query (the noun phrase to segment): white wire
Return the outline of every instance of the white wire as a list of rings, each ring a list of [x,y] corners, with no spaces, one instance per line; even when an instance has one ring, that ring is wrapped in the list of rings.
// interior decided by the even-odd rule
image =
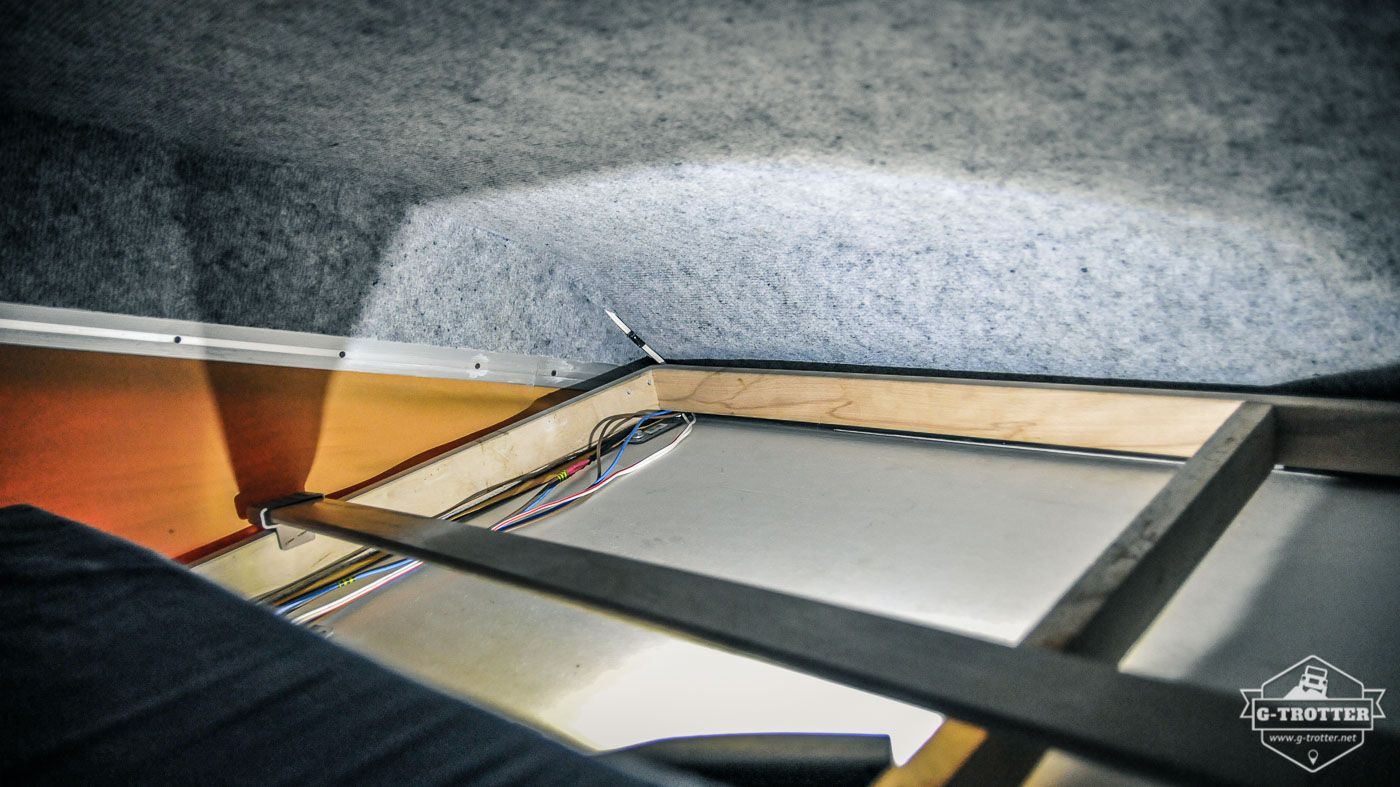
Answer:
[[[665,447],[636,463],[617,471],[600,482],[580,492],[506,519],[494,526],[493,529],[498,529],[567,503],[582,499],[596,492],[616,479],[638,470],[658,460],[673,450],[692,432],[696,421],[695,416],[688,414],[683,414],[686,425],[681,434]]]
[[[553,508],[582,499],[594,493],[614,480],[646,466],[673,450],[677,445],[692,432],[695,421],[694,416],[683,416],[686,420],[686,428],[670,444],[655,453],[636,463],[616,472],[581,492],[544,505],[502,521],[492,528],[499,529]]]
[[[638,462],[616,472],[580,493],[523,513],[519,517],[526,518],[567,502],[583,499],[617,479],[657,461],[677,447],[692,431],[697,419],[691,414],[681,414],[686,423],[682,432],[669,444]],[[316,608],[301,613],[290,619],[293,624],[304,623],[339,609],[368,594],[423,565],[422,561],[413,561],[361,588]],[[494,527],[498,528],[512,523],[510,518]]]
[[[414,561],[396,570],[353,592],[306,612],[299,614],[291,619],[292,624],[299,624],[316,618],[340,608],[417,568],[422,565],[421,561]]]

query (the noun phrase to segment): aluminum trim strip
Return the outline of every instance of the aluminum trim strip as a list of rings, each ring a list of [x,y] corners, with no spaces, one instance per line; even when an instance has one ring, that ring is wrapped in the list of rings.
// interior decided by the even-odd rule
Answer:
[[[233,326],[0,302],[0,344],[202,360],[507,383],[556,388],[584,387],[592,380],[617,368],[612,365],[539,356],[442,347],[309,333]]]

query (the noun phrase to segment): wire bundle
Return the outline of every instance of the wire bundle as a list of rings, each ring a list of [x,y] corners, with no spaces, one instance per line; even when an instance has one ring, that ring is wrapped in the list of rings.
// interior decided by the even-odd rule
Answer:
[[[394,566],[376,570],[376,572],[390,572],[366,586],[333,601],[291,618],[291,622],[295,624],[305,623],[339,609],[372,592],[414,571],[423,565],[422,561],[404,560]],[[373,572],[365,572],[369,575]]]
[[[398,561],[360,572],[338,580],[319,589],[298,596],[293,600],[276,607],[275,612],[280,615],[286,615],[312,601],[336,590],[374,576],[390,573],[417,561],[403,559]]]
[[[590,463],[601,469],[601,456],[607,452],[622,445],[625,428],[615,430],[614,425],[636,419],[642,419],[643,431],[625,437],[631,445],[645,442],[679,423],[682,418],[679,414],[658,415],[669,411],[641,411],[610,416],[599,421],[590,432],[589,440],[585,447],[539,468],[479,491],[438,515],[438,518],[460,520],[511,499],[529,490],[557,481],[565,480]],[[646,426],[657,418],[662,419]],[[528,506],[522,506],[516,513]]]
[[[668,454],[693,431],[696,419],[692,414],[661,410],[620,414],[604,418],[595,425],[584,448],[537,469],[479,491],[438,516],[458,521],[544,486],[543,490],[490,528],[495,531],[508,531],[539,521],[581,501],[624,476],[637,471]],[[301,580],[257,598],[294,623],[306,623],[335,611],[422,567],[421,561],[401,558],[366,547]],[[629,446],[644,442],[683,423],[684,429],[672,442],[642,460],[618,469],[622,456]],[[590,465],[595,466],[595,480],[582,490],[555,501],[545,501],[560,485]],[[328,602],[308,608],[312,602],[345,587],[367,580],[374,580]],[[602,467],[604,455],[615,448],[617,452],[605,471]]]
[[[585,489],[556,501],[546,503],[542,501],[562,482],[555,482],[521,511],[508,517],[491,528],[496,531],[510,530],[536,520],[582,500],[615,480],[658,460],[671,451],[692,432],[695,421],[694,415],[682,415],[685,425],[682,432],[669,444],[650,456],[620,470],[615,469],[625,450],[642,426],[645,419],[636,424],[623,442],[607,471],[601,473],[593,483]],[[670,411],[659,411],[650,417],[669,415]]]

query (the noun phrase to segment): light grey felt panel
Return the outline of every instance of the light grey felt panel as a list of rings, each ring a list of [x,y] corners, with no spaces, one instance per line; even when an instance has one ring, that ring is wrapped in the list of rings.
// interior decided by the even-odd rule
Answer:
[[[606,3],[347,2],[327,5],[133,2],[10,4],[0,15],[0,83],[8,106],[130,133],[161,155],[263,162],[274,169],[249,181],[248,193],[284,189],[289,201],[276,210],[204,197],[194,206],[246,236],[315,204],[328,224],[352,226],[342,247],[308,224],[291,231],[353,257],[364,276],[328,277],[348,331],[509,351],[538,346],[585,360],[624,360],[638,355],[597,322],[601,306],[617,308],[661,352],[683,357],[758,358],[1222,384],[1271,384],[1332,374],[1394,380],[1400,349],[1400,8],[1386,2],[917,2]],[[74,231],[55,214],[25,209],[13,233],[43,236]],[[167,230],[124,236],[116,218],[96,230],[120,245],[177,243]],[[254,244],[239,252],[276,270],[299,271],[286,254]],[[378,193],[393,193],[393,221],[376,222]],[[114,299],[168,309],[163,295]],[[141,202],[110,197],[112,211],[141,210]]]
[[[505,240],[415,202],[400,188],[371,187],[324,171],[244,159],[177,145],[155,145],[127,134],[17,113],[0,130],[0,253],[0,300],[61,307],[567,357],[625,361],[633,347],[566,281]]]
[[[594,302],[612,304],[662,354],[711,358],[797,358],[833,362],[1068,376],[1189,380],[1262,385],[1346,370],[1359,358],[1393,359],[1400,316],[1400,292],[1392,279],[1365,275],[1334,255],[1321,253],[1280,225],[1272,233],[1249,225],[1090,199],[921,175],[819,167],[723,164],[664,167],[489,195],[461,203],[460,212],[517,237],[571,237],[570,244],[545,246],[540,252],[566,269]]]

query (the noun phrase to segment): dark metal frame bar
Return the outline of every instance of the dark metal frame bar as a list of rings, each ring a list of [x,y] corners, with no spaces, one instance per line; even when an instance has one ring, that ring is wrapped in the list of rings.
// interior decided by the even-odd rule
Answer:
[[[1302,772],[1253,743],[1247,726],[1236,723],[1240,704],[1236,696],[1118,673],[1112,666],[1049,651],[1012,648],[978,639],[785,594],[617,556],[350,503],[322,499],[267,511],[273,524],[319,532],[501,580],[652,623],[828,679],[957,716],[967,721],[1122,766],[1187,780],[1249,783],[1263,774],[1276,783],[1298,782]],[[1202,725],[1202,719],[1219,719],[1220,725]]]
[[[1245,402],[1185,464],[1028,634],[1020,646],[1068,652],[1116,665],[1153,622],[1269,474],[1274,464],[1276,417],[1272,405]],[[1021,784],[1046,751],[1023,740],[992,735],[982,743],[948,784],[953,785]]]
[[[1045,748],[1054,747],[1129,770],[1196,783],[1302,783],[1307,774],[1259,745],[1249,727],[1238,720],[1240,698],[1228,693],[1119,673],[1115,662],[1142,633],[1252,495],[1274,464],[1276,416],[1269,404],[1245,403],[1187,463],[1033,631],[1027,647],[1012,648],[962,635],[733,582],[607,554],[329,499],[259,506],[259,522],[335,536],[512,583],[649,622],[828,679],[936,710],[994,731],[987,744],[1004,742],[1030,764]],[[1368,748],[1389,750],[1365,759],[1378,763],[1400,754],[1400,738],[1378,729],[1369,735]],[[1004,748],[991,744],[982,748],[984,755]]]
[[[1114,662],[1120,659],[1147,629],[1266,478],[1274,465],[1274,414],[1272,406],[1248,402],[1241,405],[1090,566],[1027,636],[1025,645],[1077,653]]]

